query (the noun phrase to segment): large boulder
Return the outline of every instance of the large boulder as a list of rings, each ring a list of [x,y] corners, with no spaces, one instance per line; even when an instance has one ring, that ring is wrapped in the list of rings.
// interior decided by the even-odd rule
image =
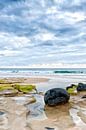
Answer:
[[[86,84],[82,83],[79,83],[77,89],[77,91],[86,91]]]
[[[45,93],[44,98],[45,104],[51,106],[55,106],[61,104],[67,103],[70,97],[70,96],[65,89],[59,88],[54,88],[49,90]]]

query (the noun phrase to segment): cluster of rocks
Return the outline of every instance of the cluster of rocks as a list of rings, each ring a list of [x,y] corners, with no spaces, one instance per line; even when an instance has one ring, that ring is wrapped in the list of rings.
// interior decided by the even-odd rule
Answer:
[[[71,94],[74,94],[81,91],[86,91],[86,84],[82,83],[78,83],[78,85],[72,84],[70,86],[66,87],[67,92]]]
[[[37,92],[36,87],[35,85],[27,85],[29,84],[23,85],[18,84],[6,83],[0,83],[0,96],[9,96],[7,97],[11,96],[14,97],[12,96],[17,96],[23,94],[27,94],[32,92],[32,93],[36,92],[35,93]]]
[[[77,85],[73,84],[67,87],[66,86],[66,90],[61,88],[54,88],[47,91],[44,96],[44,100],[46,105],[51,106],[55,106],[61,104],[67,103],[68,102],[70,98],[70,94],[71,94],[75,93],[79,91],[79,92],[82,91],[86,91],[86,84],[80,83]],[[86,95],[85,95],[81,98],[86,98]]]

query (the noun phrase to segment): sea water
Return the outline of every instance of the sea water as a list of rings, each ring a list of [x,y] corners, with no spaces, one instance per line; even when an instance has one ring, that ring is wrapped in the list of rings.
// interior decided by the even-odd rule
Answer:
[[[39,76],[42,75],[46,75],[44,76],[49,75],[74,75],[72,74],[77,75],[86,75],[86,68],[0,68],[0,77],[5,77],[3,76],[9,77],[13,77],[11,76],[16,77],[14,76],[18,77],[17,76],[21,77],[25,77],[39,75]]]

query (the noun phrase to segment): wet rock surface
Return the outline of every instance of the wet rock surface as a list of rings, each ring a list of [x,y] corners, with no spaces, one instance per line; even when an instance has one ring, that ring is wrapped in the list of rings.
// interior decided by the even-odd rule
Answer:
[[[14,89],[10,90],[6,90],[0,91],[0,96],[10,96],[8,97],[12,96],[10,97],[15,96],[18,94],[18,90],[12,90]]]
[[[24,95],[22,94],[27,94],[32,92],[33,93],[37,93],[37,90],[35,85],[25,84],[18,84],[21,83],[22,80],[20,78],[20,83],[18,79],[18,83],[17,81],[11,81],[4,79],[1,80],[0,78],[0,96],[9,96],[7,97],[13,96],[17,96],[21,94]]]
[[[30,104],[31,102],[32,100],[33,102],[33,97],[31,96],[27,96],[29,97],[6,97],[0,98],[0,130],[27,130],[26,127],[26,117],[27,109],[26,106],[25,108],[26,104]]]
[[[86,91],[86,84],[82,83],[79,83],[77,89],[77,91]]]
[[[44,98],[45,104],[51,106],[55,106],[61,104],[67,103],[69,100],[70,96],[66,91],[65,89],[59,88],[54,88],[49,90],[45,93]]]

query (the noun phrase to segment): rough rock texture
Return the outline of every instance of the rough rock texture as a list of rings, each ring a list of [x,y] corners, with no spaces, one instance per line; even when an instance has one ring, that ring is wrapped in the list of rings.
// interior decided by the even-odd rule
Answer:
[[[77,89],[77,91],[86,91],[86,84],[80,83],[79,82]]]
[[[68,93],[66,92],[67,91],[61,88],[54,88],[49,90],[45,93],[44,98],[45,104],[51,106],[55,106],[59,104],[67,103],[70,97]]]
[[[0,97],[0,130],[30,130],[26,128],[27,123],[26,120],[26,116],[27,110],[29,113],[29,108],[28,111],[26,105],[31,103],[31,102],[35,101],[33,97],[31,96],[27,96],[29,97],[22,96],[24,97]]]
[[[11,90],[6,90],[0,91],[0,96],[10,96],[8,97],[12,96],[10,97],[15,96],[18,94],[18,90],[13,90],[15,89]]]

